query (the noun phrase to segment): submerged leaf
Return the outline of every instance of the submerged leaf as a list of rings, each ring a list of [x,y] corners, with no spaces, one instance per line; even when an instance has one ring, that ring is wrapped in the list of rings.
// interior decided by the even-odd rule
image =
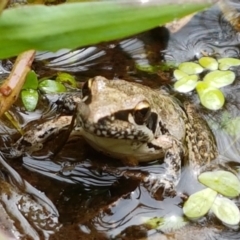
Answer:
[[[209,73],[204,77],[203,81],[209,83],[211,87],[212,86],[218,88],[223,87],[229,85],[234,82],[235,78],[235,76],[234,72],[230,71],[223,71],[217,70]]]
[[[137,69],[141,71],[142,71],[152,74],[150,73],[155,73],[157,69],[155,66],[150,65],[146,64],[147,65],[137,64],[138,63],[135,64],[136,68]]]
[[[221,197],[217,196],[213,204],[211,209],[218,219],[225,223],[226,224],[231,225],[235,225],[239,224],[240,220],[240,213],[238,208],[235,203],[231,200],[224,197]]]
[[[152,229],[157,229],[166,232],[168,232],[179,229],[184,226],[188,224],[188,222],[186,218],[178,216],[174,216],[173,214],[173,216],[162,218],[164,217],[156,217],[149,219],[145,222],[145,226],[146,225]]]
[[[24,133],[20,125],[20,124],[13,114],[9,111],[6,111],[4,114],[5,116],[11,123],[20,134],[23,135]]]
[[[184,62],[182,63],[178,66],[179,70],[180,70],[185,73],[190,75],[197,74],[201,73],[203,70],[203,69],[199,64],[191,62]]]
[[[75,88],[76,88],[77,84],[76,83],[75,77],[72,75],[68,73],[62,72],[58,72],[60,73],[57,73],[56,81],[64,84],[65,83]]]
[[[38,101],[38,99],[39,95],[37,91],[32,89],[25,89],[27,90],[22,90],[21,93],[21,97],[23,104],[27,111],[34,111],[37,105]]]
[[[24,84],[22,88],[23,89],[35,89],[35,91],[38,87],[38,79],[36,73],[32,70],[30,71],[29,71],[26,77],[25,83]]]
[[[137,1],[101,1],[77,3],[67,3],[56,6],[30,5],[19,8],[12,8],[4,10],[0,19],[0,43],[1,49],[0,54],[0,58],[6,58],[17,55],[29,49],[55,51],[62,48],[68,48],[72,49],[105,41],[123,38],[164,24],[173,20],[203,9],[211,5],[209,1],[202,0],[197,3],[192,3],[176,4],[175,1],[151,1],[148,3],[141,3]]]
[[[148,226],[148,227],[152,229],[156,229],[164,223],[164,218],[160,217],[153,217],[155,218],[148,219],[144,224]]]
[[[209,188],[206,188],[191,195],[188,199],[184,204],[183,209],[184,214],[189,218],[194,219],[199,218],[203,216],[208,212],[212,205],[217,195],[217,192]]]
[[[240,136],[240,117],[234,117],[236,118],[232,118],[227,120],[226,121],[223,126],[223,129],[230,135],[234,137],[236,137]]]
[[[66,88],[62,83],[52,80],[43,80],[43,81],[39,83],[39,89],[42,91],[46,93],[51,93],[66,92]]]
[[[198,178],[200,182],[206,186],[211,188],[223,195],[227,196],[228,197],[237,197],[240,193],[240,182],[238,178],[232,173],[227,171],[215,171],[213,172],[205,172],[201,174],[200,174]]]
[[[187,225],[188,223],[187,219],[179,216],[173,216],[175,215],[168,217],[164,218],[164,220],[162,224],[158,229],[164,232],[169,232],[174,231],[183,227]]]

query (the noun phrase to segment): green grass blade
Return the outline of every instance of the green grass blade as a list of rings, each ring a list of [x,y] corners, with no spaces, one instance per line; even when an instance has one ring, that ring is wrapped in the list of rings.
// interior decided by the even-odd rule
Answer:
[[[29,49],[44,50],[54,51],[63,48],[74,48],[125,37],[129,36],[168,22],[174,19],[179,18],[196,11],[201,10],[210,5],[208,1],[198,4],[194,3],[176,4],[169,4],[170,1],[154,1],[149,4],[143,4],[127,1],[123,2],[115,1],[105,1],[101,2],[75,3],[62,4],[57,6],[51,6],[35,5],[4,10],[0,18],[0,58],[5,58],[16,55]]]

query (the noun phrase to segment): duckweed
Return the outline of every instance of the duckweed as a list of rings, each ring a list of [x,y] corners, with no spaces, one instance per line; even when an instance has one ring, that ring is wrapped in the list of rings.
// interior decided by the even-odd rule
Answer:
[[[218,60],[219,65],[219,69],[222,70],[227,70],[231,67],[235,66],[239,66],[240,64],[240,60],[235,58],[223,58]]]
[[[176,82],[175,81],[174,87],[177,91],[185,93],[190,91],[194,90],[197,84],[198,76],[196,75],[188,75],[181,78],[181,79]]]
[[[211,57],[203,57],[199,59],[199,64],[194,62],[187,62],[181,63],[178,67],[178,69],[174,70],[173,74],[176,81],[174,85],[174,89],[179,92],[186,93],[196,89],[197,92],[202,105],[207,108],[211,110],[218,110],[223,107],[225,102],[225,98],[223,92],[219,88],[224,87],[233,83],[236,77],[233,71],[227,70],[231,67],[240,65],[240,60],[233,58],[224,58],[217,60]],[[200,73],[206,73],[202,80],[197,81]]]
[[[211,57],[201,57],[203,58],[199,59],[199,64],[206,69],[210,70],[214,71],[212,70],[217,70],[218,68],[218,64],[217,60]]]
[[[191,195],[188,199],[184,204],[183,208],[183,212],[188,218],[192,219],[196,219],[202,217],[206,214],[207,214],[210,209],[212,206],[215,199],[217,195],[217,192],[209,188],[206,188]]]
[[[229,85],[234,82],[235,78],[235,73],[231,71],[227,71],[215,70],[205,75],[205,77],[203,79],[204,82],[208,82],[210,85],[211,86],[218,88],[220,88]]]
[[[204,69],[199,64],[192,62],[183,62],[185,63],[181,63],[178,67],[178,69],[187,74],[191,75],[195,74],[199,74],[199,73],[203,72]]]
[[[216,217],[224,223],[228,225],[235,225],[239,224],[240,220],[240,214],[239,209],[233,201],[224,197],[217,196],[211,208],[212,212],[216,215]]]
[[[215,171],[213,172],[205,172],[200,175],[199,176],[199,181],[206,186],[211,188],[223,195],[229,197],[237,197],[240,193],[240,182],[238,178],[232,173],[227,171]]]
[[[188,199],[184,204],[183,209],[183,213],[190,219],[196,219],[204,216],[210,211],[215,214],[216,217],[224,223],[228,225],[235,225],[239,224],[240,220],[240,213],[239,209],[235,203],[231,200],[223,196],[226,196],[231,198],[239,196],[240,192],[240,182],[238,178],[232,173],[227,171],[219,170],[220,171],[209,172],[205,172],[199,175],[198,180],[203,184],[209,187],[191,195]]]

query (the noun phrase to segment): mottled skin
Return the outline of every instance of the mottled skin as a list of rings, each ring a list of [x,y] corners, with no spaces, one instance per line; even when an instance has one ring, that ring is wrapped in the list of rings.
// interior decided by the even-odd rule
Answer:
[[[65,96],[64,102],[66,106],[73,110],[77,105],[77,119],[75,125],[75,133],[81,135],[95,149],[114,158],[119,159],[128,164],[134,165],[139,163],[163,158],[166,165],[166,170],[165,174],[151,174],[144,180],[150,182],[151,189],[154,193],[161,186],[170,191],[174,189],[178,182],[180,177],[182,159],[187,159],[192,168],[197,169],[214,159],[217,153],[214,139],[207,125],[195,111],[190,104],[181,105],[178,100],[173,97],[137,83],[133,83],[122,80],[108,80],[103,77],[99,76],[87,81],[84,85],[82,91],[82,96],[70,95]],[[41,144],[51,134],[59,130],[61,125],[64,127],[69,125],[72,118],[65,116],[40,125],[37,130],[29,131],[17,144],[18,146],[24,142],[30,144],[30,149]]]

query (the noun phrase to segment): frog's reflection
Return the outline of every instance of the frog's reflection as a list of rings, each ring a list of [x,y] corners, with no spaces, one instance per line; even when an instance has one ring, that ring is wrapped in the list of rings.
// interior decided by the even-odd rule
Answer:
[[[58,222],[58,212],[50,199],[23,179],[20,176],[13,168],[9,166],[2,156],[0,156],[0,164],[1,168],[0,177],[0,221],[1,229],[4,230],[5,235],[11,239],[48,239],[50,235],[59,229],[60,225]]]

